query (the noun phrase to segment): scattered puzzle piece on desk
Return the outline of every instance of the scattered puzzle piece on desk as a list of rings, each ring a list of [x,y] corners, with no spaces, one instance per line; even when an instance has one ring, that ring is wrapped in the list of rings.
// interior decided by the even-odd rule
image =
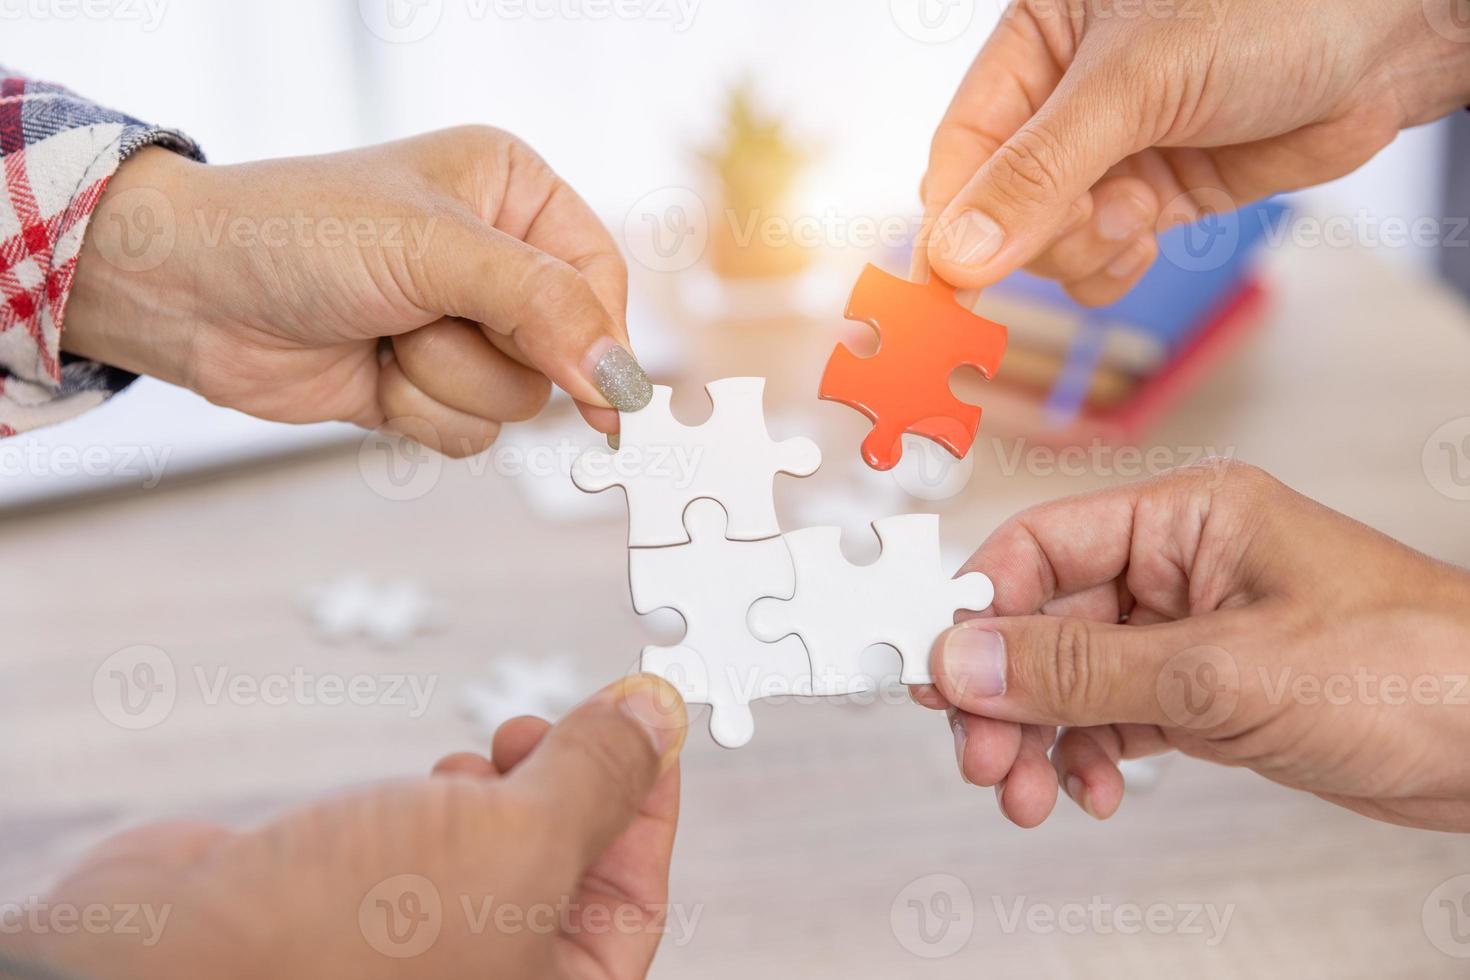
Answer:
[[[306,593],[306,611],[321,638],[330,642],[338,642],[354,636],[362,636],[382,647],[400,647],[414,636],[439,626],[442,618],[442,607],[414,581],[398,579],[378,587],[364,575],[353,573]]]
[[[929,658],[933,642],[952,624],[956,609],[982,611],[993,602],[994,592],[990,578],[976,571],[953,579],[942,568],[937,515],[913,514],[885,518],[872,524],[882,547],[880,558],[868,565],[854,566],[842,554],[838,527],[817,527],[788,533],[785,538],[795,569],[795,587],[792,599],[764,598],[754,604],[749,615],[754,635],[765,640],[800,636],[809,655],[813,671],[812,694],[823,696],[857,693],[871,688],[873,682],[860,668],[863,651],[876,643],[895,646],[903,661],[902,684],[930,683]]]
[[[711,705],[710,732],[718,743],[731,749],[746,744],[755,732],[750,702],[761,698],[810,693],[810,661],[800,640],[791,635],[773,643],[762,642],[751,634],[746,620],[753,602],[765,596],[791,597],[795,577],[787,547],[779,536],[757,541],[731,541],[726,536],[726,515],[718,502],[701,498],[690,504],[684,519],[691,542],[670,547],[630,549],[630,578],[635,611],[646,614],[663,607],[679,611],[686,624],[685,638],[678,646],[643,648],[641,669],[665,678],[690,702]]]
[[[967,455],[980,425],[981,408],[956,399],[948,386],[952,372],[962,366],[974,366],[988,378],[994,378],[1006,346],[1006,329],[965,309],[955,299],[955,289],[933,274],[925,285],[908,282],[868,264],[864,269],[848,302],[846,318],[867,322],[879,332],[880,345],[875,355],[862,359],[840,344],[831,356],[819,387],[820,397],[850,405],[875,423],[862,445],[863,459],[876,470],[890,470],[902,455],[901,436],[908,431],[932,439],[959,459]]]
[[[820,449],[808,438],[773,441],[766,428],[763,406],[764,378],[727,378],[705,386],[713,406],[709,420],[699,426],[684,426],[671,413],[671,388],[655,385],[652,401],[642,411],[621,414],[620,448],[615,452],[593,449],[579,458],[573,468],[573,481],[583,490],[594,493],[622,485],[629,501],[629,547],[657,547],[681,544],[689,540],[683,523],[686,506],[698,498],[718,499],[728,513],[728,537],[748,542],[776,536],[780,531],[774,507],[773,482],[778,472],[807,477],[821,465]]]
[[[468,684],[460,694],[460,710],[489,739],[504,722],[519,716],[528,715],[555,721],[587,693],[587,683],[577,672],[568,658],[555,656],[538,658],[511,656],[500,661],[495,665],[493,682]]]

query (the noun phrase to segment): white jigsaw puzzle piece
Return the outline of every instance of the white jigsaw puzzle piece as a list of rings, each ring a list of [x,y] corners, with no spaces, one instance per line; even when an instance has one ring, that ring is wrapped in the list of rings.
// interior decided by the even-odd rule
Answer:
[[[792,599],[766,598],[754,603],[750,611],[750,629],[759,638],[770,641],[799,635],[809,654],[813,672],[812,693],[819,696],[850,694],[870,689],[874,680],[861,669],[862,652],[876,643],[896,647],[903,663],[902,684],[932,683],[927,664],[933,642],[952,624],[956,609],[982,611],[992,603],[995,594],[989,577],[973,572],[955,579],[946,575],[942,566],[937,515],[915,514],[885,518],[873,524],[882,548],[881,556],[871,565],[855,566],[842,555],[839,528],[816,527],[784,535],[795,568],[796,588]]]
[[[672,389],[655,385],[651,403],[640,411],[620,414],[620,448],[614,452],[594,448],[583,454],[573,466],[572,479],[579,488],[595,494],[616,485],[625,488],[629,513],[629,547],[637,548],[678,545],[690,541],[683,522],[686,506],[701,497],[719,501],[728,516],[725,533],[731,540],[756,541],[780,534],[773,498],[773,483],[778,472],[807,477],[818,469],[822,454],[814,441],[801,437],[774,442],[767,431],[763,406],[764,378],[727,378],[705,386],[713,406],[710,418],[701,426],[684,426],[671,413]]]
[[[362,574],[354,573],[321,587],[310,590],[306,595],[306,609],[322,639],[335,643],[356,636],[364,637],[383,647],[401,647],[418,634],[437,628],[442,618],[440,605],[417,583],[406,579],[395,580],[379,586]]]
[[[645,647],[641,667],[668,680],[688,702],[711,705],[710,733],[720,745],[734,749],[748,743],[755,731],[750,702],[767,697],[810,694],[812,664],[801,641],[792,635],[773,643],[762,642],[750,633],[746,620],[753,602],[766,596],[792,597],[796,578],[787,546],[779,536],[756,541],[728,540],[725,510],[714,500],[695,499],[684,516],[691,543],[669,547],[630,550],[630,577],[635,610],[644,614],[668,607],[680,612],[687,626],[683,642],[673,647]]]

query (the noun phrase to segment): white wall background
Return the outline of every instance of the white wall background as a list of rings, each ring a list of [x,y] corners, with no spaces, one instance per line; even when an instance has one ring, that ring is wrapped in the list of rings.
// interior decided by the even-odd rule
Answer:
[[[0,59],[14,69],[60,82],[141,117],[187,130],[217,162],[324,151],[466,122],[492,123],[516,132],[535,146],[615,224],[647,191],[694,180],[693,149],[716,132],[723,90],[734,80],[750,76],[768,102],[824,147],[808,207],[840,202],[844,209],[911,208],[930,135],[956,83],[995,21],[1001,0],[256,0],[0,0]],[[1408,134],[1363,172],[1317,193],[1320,204],[1334,212],[1405,216],[1437,215],[1441,131],[1430,129]],[[175,463],[208,445],[218,449],[224,429],[218,411],[176,393],[166,400],[139,391],[84,419],[35,438],[87,443],[101,436],[93,427],[153,431],[175,448]],[[275,427],[232,420],[224,443],[276,444]],[[1385,250],[1395,262],[1428,268],[1430,252],[1410,247]],[[940,24],[927,44],[916,39],[918,3]]]

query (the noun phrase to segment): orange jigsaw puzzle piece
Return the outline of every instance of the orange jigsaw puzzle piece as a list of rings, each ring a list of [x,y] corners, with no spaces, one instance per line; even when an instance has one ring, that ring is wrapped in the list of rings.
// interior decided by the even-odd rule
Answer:
[[[928,283],[916,284],[888,274],[868,264],[856,283],[846,310],[846,318],[866,322],[878,330],[880,343],[877,354],[862,359],[840,344],[831,355],[819,387],[819,397],[844,403],[866,415],[875,425],[861,446],[866,464],[880,471],[893,468],[901,459],[903,433],[914,433],[934,440],[959,459],[968,454],[980,424],[981,408],[956,399],[949,387],[950,374],[961,365],[973,366],[992,379],[1006,348],[1007,329],[973,313],[956,302],[956,290],[932,273]]]

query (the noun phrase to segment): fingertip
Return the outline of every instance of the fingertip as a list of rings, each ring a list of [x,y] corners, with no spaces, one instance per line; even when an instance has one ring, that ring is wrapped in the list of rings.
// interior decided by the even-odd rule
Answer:
[[[931,653],[931,669],[935,685],[947,702],[976,714],[985,714],[980,708],[1005,694],[1007,685],[1007,669],[1005,641],[1002,635],[990,626],[994,619],[977,619],[949,628],[937,639]]]
[[[1086,226],[1093,217],[1094,211],[1094,198],[1092,192],[1087,192],[1074,200],[1061,227],[1053,237],[1052,242],[1054,244]]]
[[[624,678],[606,690],[622,712],[638,724],[650,739],[660,760],[660,771],[666,771],[675,763],[681,752],[687,736],[688,724],[687,710],[683,698],[676,689],[660,676],[641,673]]]
[[[1057,787],[1054,777],[1039,778],[1038,774],[1029,770],[1014,772],[1005,780],[996,786],[997,803],[1003,815],[1014,824],[1022,829],[1030,830],[1040,826],[1053,812],[1057,798]]]
[[[995,786],[1007,779],[1017,762],[1023,741],[1021,726],[955,711],[951,719],[956,739],[956,749],[962,776],[966,782],[979,787]]]
[[[647,406],[652,399],[653,389],[651,381],[633,354],[613,337],[605,336],[596,340],[583,357],[582,370],[592,382],[606,406],[619,412],[636,412]],[[592,407],[604,407],[592,403]]]
[[[442,758],[431,769],[431,776],[438,777],[459,775],[464,776],[486,778],[498,775],[497,767],[492,764],[491,760],[472,752],[456,752]]]
[[[951,707],[948,702],[934,685],[930,684],[908,686],[909,694],[912,701],[919,706],[932,710],[945,710]]]
[[[1125,790],[1120,772],[1115,765],[1098,763],[1089,767],[1085,776],[1080,772],[1068,773],[1062,783],[1068,796],[1086,814],[1098,821],[1104,821],[1112,817],[1120,807]]]
[[[575,402],[577,409],[583,418],[595,431],[608,435],[616,435],[620,430],[620,417],[617,410],[607,407],[591,405],[583,402]]]
[[[501,774],[507,774],[518,765],[532,752],[552,726],[547,720],[531,716],[520,716],[507,721],[498,728],[492,738],[491,759],[495,770]]]
[[[1093,275],[1064,285],[1066,292],[1080,304],[1091,307],[1107,306],[1119,301],[1141,281],[1152,266],[1158,255],[1157,240],[1151,231],[1143,233],[1118,254],[1105,268]]]

